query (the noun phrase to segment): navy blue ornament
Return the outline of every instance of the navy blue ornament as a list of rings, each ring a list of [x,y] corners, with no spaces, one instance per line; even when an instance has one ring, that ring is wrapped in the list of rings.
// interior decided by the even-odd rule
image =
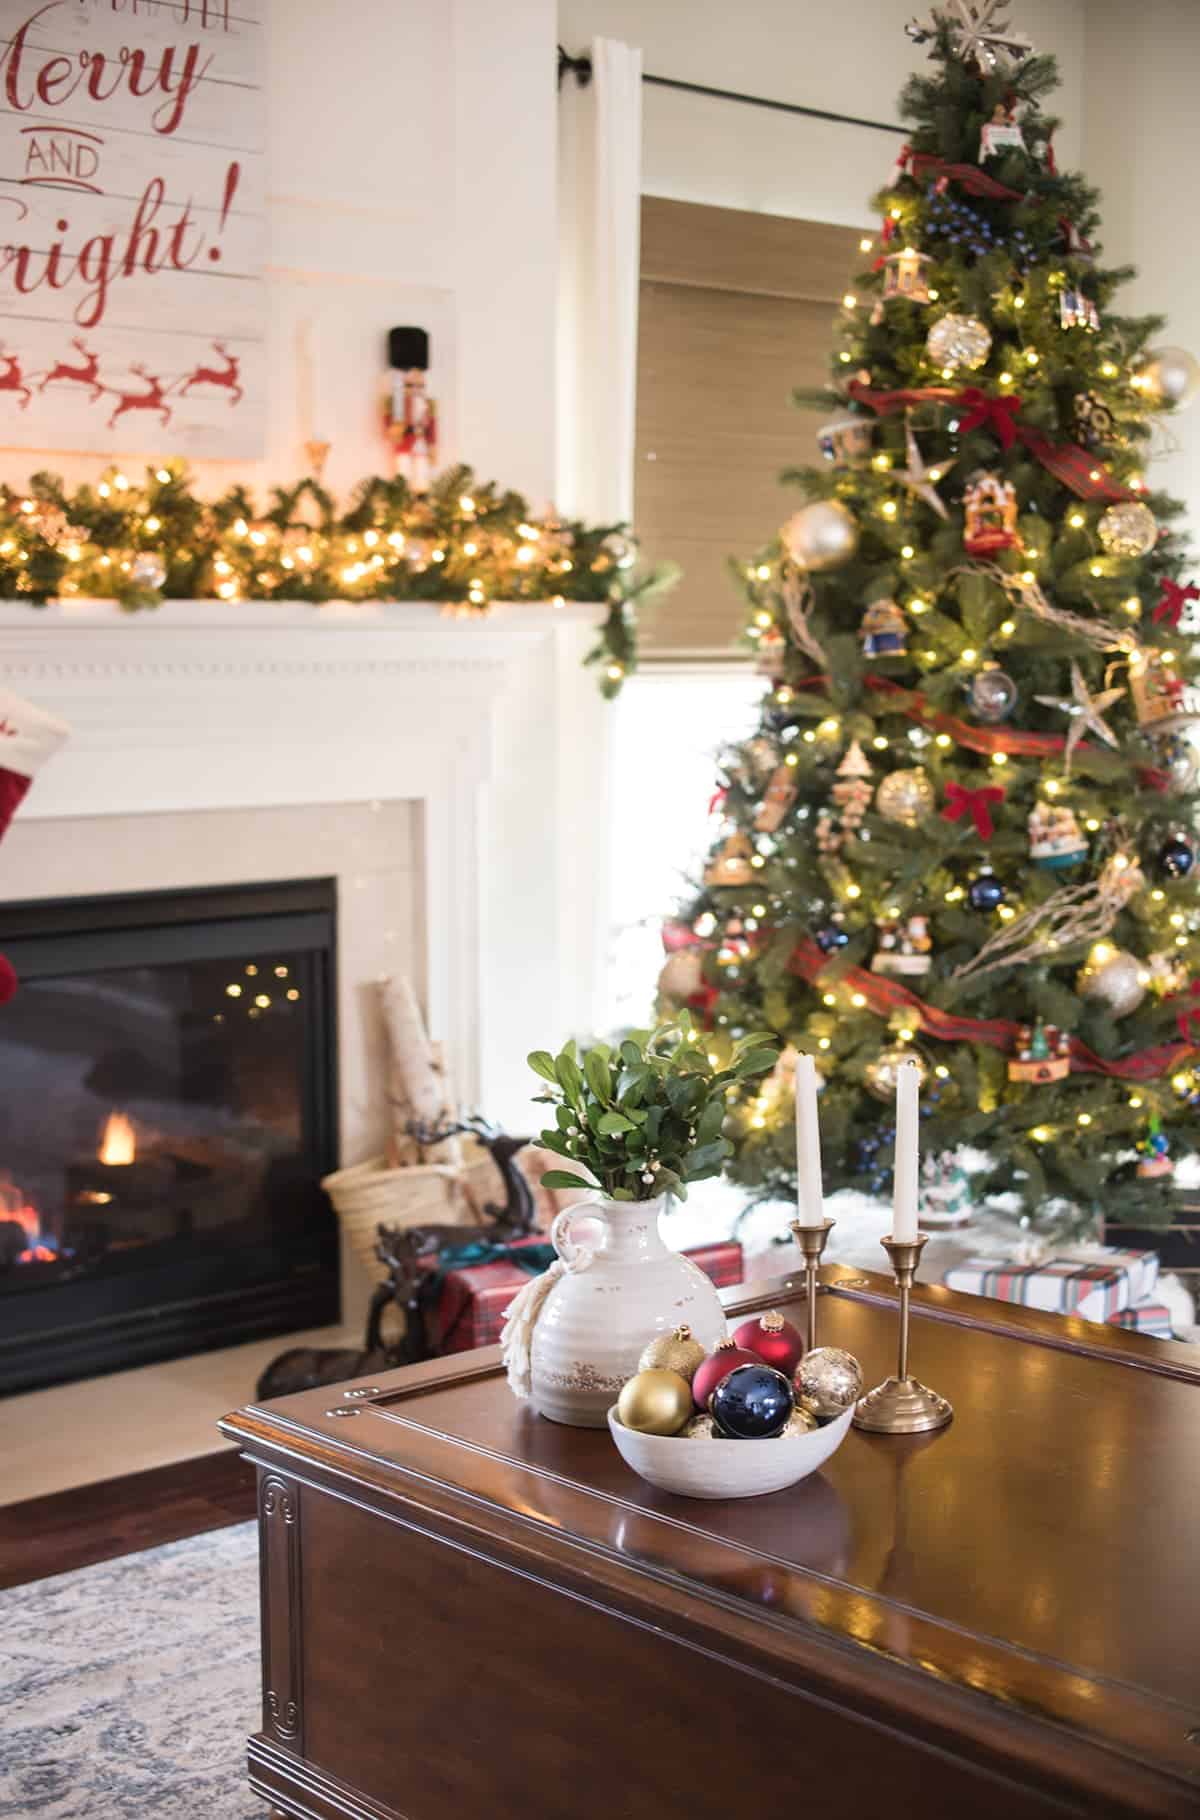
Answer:
[[[994,875],[989,868],[984,868],[976,878],[970,882],[967,891],[968,902],[973,909],[979,912],[993,912],[1005,901],[1006,895],[1005,887]]]
[[[1170,878],[1184,878],[1191,872],[1195,858],[1193,846],[1181,832],[1172,833],[1157,853],[1158,863],[1163,873]]]
[[[794,1395],[791,1384],[783,1374],[768,1366],[741,1365],[722,1379],[710,1399],[709,1408],[717,1428],[724,1438],[752,1439],[776,1437],[783,1432],[794,1407]]]
[[[831,953],[847,945],[850,939],[848,933],[842,928],[834,923],[817,931],[815,939],[818,945],[824,953]]]

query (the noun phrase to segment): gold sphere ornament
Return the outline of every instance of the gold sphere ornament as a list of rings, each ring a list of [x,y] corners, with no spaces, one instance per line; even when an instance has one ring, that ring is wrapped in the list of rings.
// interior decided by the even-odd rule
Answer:
[[[677,1434],[685,1427],[693,1412],[691,1385],[675,1371],[653,1368],[641,1370],[626,1382],[619,1395],[617,1407],[619,1419],[625,1427],[639,1432],[666,1436]]]
[[[781,1432],[781,1436],[803,1434],[816,1431],[820,1425],[815,1414],[801,1405],[797,1405],[789,1418],[786,1428]]]
[[[794,1383],[798,1404],[819,1423],[830,1421],[840,1415],[862,1395],[864,1383],[861,1367],[855,1356],[840,1348],[815,1348],[804,1357],[796,1373]]]
[[[1139,369],[1140,386],[1151,402],[1160,407],[1171,405],[1181,409],[1191,403],[1200,388],[1200,362],[1187,350],[1173,346],[1148,351]]]
[[[695,1439],[705,1438],[710,1439],[722,1438],[716,1427],[713,1417],[708,1414],[697,1414],[689,1421],[683,1432],[684,1438]]]
[[[1116,556],[1134,558],[1145,556],[1156,546],[1159,534],[1159,527],[1152,511],[1143,503],[1136,501],[1127,501],[1110,506],[1098,521],[1097,530],[1101,542],[1107,552]]]
[[[986,363],[992,344],[992,337],[984,323],[970,315],[948,314],[933,324],[927,335],[926,346],[930,358],[942,369],[972,371]]]
[[[918,1086],[923,1085],[926,1077],[925,1066],[921,1059],[913,1050],[902,1045],[894,1045],[884,1049],[868,1063],[864,1071],[864,1084],[873,1097],[885,1102],[894,1100],[898,1084],[899,1069],[906,1063],[915,1063],[918,1070]]]
[[[781,528],[780,537],[788,556],[801,570],[820,571],[840,567],[853,557],[858,547],[859,528],[851,512],[836,500],[814,501],[793,514]]]
[[[706,1358],[705,1348],[693,1338],[690,1327],[684,1323],[669,1333],[656,1336],[644,1349],[639,1360],[639,1372],[658,1369],[679,1374],[690,1386],[698,1367]]]
[[[883,817],[914,829],[930,815],[935,805],[935,793],[930,779],[922,769],[910,768],[893,771],[882,779],[876,792],[875,808]]]

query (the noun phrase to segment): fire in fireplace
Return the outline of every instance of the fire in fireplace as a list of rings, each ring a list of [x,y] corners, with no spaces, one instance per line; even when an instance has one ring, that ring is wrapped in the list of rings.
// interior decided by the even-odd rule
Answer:
[[[0,910],[0,948],[12,955],[23,985],[0,1018],[0,1387],[24,1388],[336,1319],[336,1232],[318,1180],[335,1162],[333,992],[336,904],[331,880],[276,886],[13,906]]]

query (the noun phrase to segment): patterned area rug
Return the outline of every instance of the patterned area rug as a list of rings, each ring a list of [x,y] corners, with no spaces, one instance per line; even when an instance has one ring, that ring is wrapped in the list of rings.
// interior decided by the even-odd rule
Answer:
[[[247,1522],[0,1593],[0,1817],[9,1820],[262,1820],[267,1810],[246,1786],[244,1740],[259,1725],[257,1525]]]

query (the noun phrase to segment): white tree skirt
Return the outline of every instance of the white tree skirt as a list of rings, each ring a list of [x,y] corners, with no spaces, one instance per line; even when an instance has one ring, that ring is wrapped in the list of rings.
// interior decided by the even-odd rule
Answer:
[[[976,1255],[1002,1261],[1016,1259],[1023,1244],[1031,1251],[1029,1236],[1019,1231],[1011,1212],[1002,1207],[976,1206],[967,1226],[932,1234],[922,1259],[921,1276],[926,1283],[941,1283],[949,1269]],[[879,1238],[890,1230],[890,1202],[846,1189],[827,1201],[827,1216],[837,1222],[826,1247],[825,1260],[863,1269],[886,1272],[888,1265]],[[727,1182],[710,1180],[690,1189],[688,1202],[673,1209],[663,1222],[664,1238],[681,1250],[729,1236],[747,1204],[747,1191]],[[737,1233],[745,1249],[747,1279],[785,1272],[796,1267],[799,1258],[788,1232],[791,1208],[778,1203],[757,1207],[743,1218]],[[1166,1274],[1159,1279],[1155,1297],[1169,1308],[1176,1337],[1200,1344],[1200,1327],[1192,1294],[1181,1279]],[[1098,1244],[1049,1241],[1039,1255],[1087,1259],[1104,1255]]]

